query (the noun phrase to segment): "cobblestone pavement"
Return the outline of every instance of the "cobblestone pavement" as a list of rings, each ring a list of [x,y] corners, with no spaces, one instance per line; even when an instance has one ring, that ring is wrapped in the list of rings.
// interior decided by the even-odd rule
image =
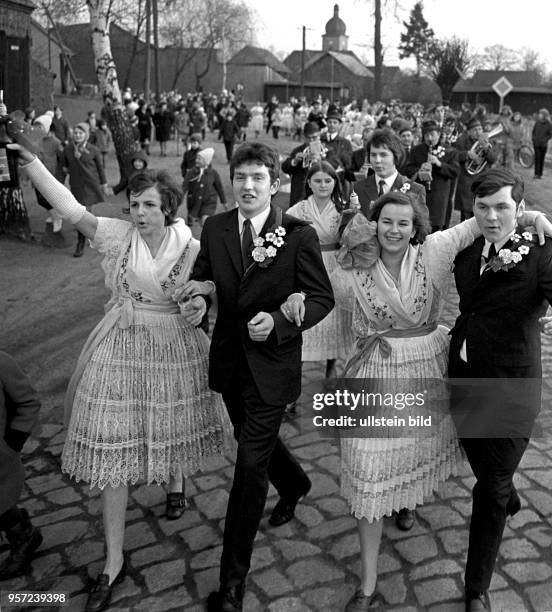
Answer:
[[[300,418],[284,422],[281,433],[309,473],[314,485],[308,497],[298,506],[295,519],[281,528],[270,528],[266,519],[277,498],[272,488],[255,547],[244,609],[248,612],[266,611],[275,612],[340,611],[358,584],[359,547],[355,523],[339,493],[339,457],[337,444],[302,426]],[[208,470],[187,482],[188,509],[179,521],[169,522],[163,517],[165,496],[163,488],[140,486],[133,489],[129,500],[125,545],[130,563],[127,579],[115,589],[111,610],[161,611],[178,610],[201,612],[208,593],[217,587],[223,523],[233,469],[231,457],[214,462]],[[27,576],[2,583],[3,590],[65,591],[70,594],[69,611],[80,611],[84,605],[86,584],[102,570],[103,552],[100,498],[60,474],[60,457],[64,436],[60,424],[44,424],[39,439],[31,439],[26,446],[27,485],[22,501],[45,537]],[[467,468],[459,476],[450,479],[435,497],[417,511],[417,522],[410,532],[399,532],[390,518],[386,523],[380,558],[378,587],[387,602],[385,609],[407,611],[423,610],[460,612],[463,608],[461,596],[470,509],[471,474]],[[548,410],[552,393],[552,343],[545,340],[543,351],[544,369],[544,419],[548,436],[533,440],[514,479],[522,500],[522,511],[507,524],[491,589],[493,611],[552,610],[552,471],[552,441]],[[305,388],[298,414],[309,415],[309,392],[321,389],[322,365],[310,364],[304,369]],[[449,321],[456,306],[447,306]],[[7,551],[4,543],[0,556]]]

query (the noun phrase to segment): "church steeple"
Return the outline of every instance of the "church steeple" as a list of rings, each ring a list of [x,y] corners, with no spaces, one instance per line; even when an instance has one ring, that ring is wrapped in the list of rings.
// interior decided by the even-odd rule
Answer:
[[[346,26],[343,20],[339,16],[339,4],[334,4],[334,15],[327,23],[325,29],[325,34],[322,35],[322,50],[327,51],[331,50],[336,51],[346,51],[348,47],[348,36],[346,36]]]

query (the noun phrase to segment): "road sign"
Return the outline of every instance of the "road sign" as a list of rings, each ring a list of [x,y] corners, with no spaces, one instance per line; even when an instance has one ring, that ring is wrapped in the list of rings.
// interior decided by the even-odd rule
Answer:
[[[514,88],[510,81],[504,76],[498,79],[494,84],[493,82],[492,88],[499,97],[500,99],[500,110],[502,109],[504,97],[509,94]]]

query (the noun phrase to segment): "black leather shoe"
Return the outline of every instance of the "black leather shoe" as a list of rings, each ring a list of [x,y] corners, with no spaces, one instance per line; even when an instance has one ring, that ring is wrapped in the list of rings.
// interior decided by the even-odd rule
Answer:
[[[521,508],[521,501],[518,494],[516,489],[513,486],[512,488],[510,496],[507,506],[507,514],[510,516],[514,516]]]
[[[408,531],[413,527],[415,520],[415,511],[404,508],[397,513],[396,518],[396,524],[397,528],[403,531]]]
[[[242,612],[243,608],[243,602],[245,586],[243,582],[242,584],[230,587],[221,587],[219,591],[210,593],[207,602],[207,608],[208,612]]]
[[[273,510],[269,519],[269,524],[276,527],[284,524],[290,521],[294,516],[295,509],[297,504],[301,498],[308,494],[312,485],[311,481],[307,477],[307,481],[303,489],[297,494],[292,497],[282,497],[277,503]]]
[[[124,559],[121,569],[111,584],[109,584],[109,574],[99,574],[92,588],[90,589],[84,612],[100,612],[108,608],[112,595],[113,587],[123,581],[126,575],[126,559]]]
[[[491,606],[488,591],[481,592],[477,592],[466,590],[465,603],[465,612],[478,612],[491,611]]]
[[[166,500],[166,518],[170,520],[176,520],[180,518],[183,514],[186,508],[186,503],[185,494],[182,492],[178,492],[174,493],[168,493]]]
[[[370,595],[365,595],[362,589],[358,589],[351,598],[346,605],[344,612],[364,612],[380,608],[383,608],[383,598],[379,593],[375,592]]]

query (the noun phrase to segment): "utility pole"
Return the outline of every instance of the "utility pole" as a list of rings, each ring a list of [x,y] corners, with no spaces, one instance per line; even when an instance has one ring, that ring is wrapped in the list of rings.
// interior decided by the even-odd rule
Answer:
[[[156,99],[157,105],[160,100],[160,93],[161,89],[160,82],[159,57],[158,20],[158,4],[157,0],[152,0],[153,16],[154,42],[154,52],[155,74],[155,79]]]
[[[306,27],[302,25],[302,47],[301,62],[300,85],[300,97],[303,98],[305,94],[304,89],[304,73],[305,65],[306,43]]]
[[[221,91],[225,92],[227,87],[227,69],[226,52],[226,48],[225,29],[223,23],[221,33],[222,43],[221,41],[222,49],[222,86]]]
[[[151,0],[145,0],[146,4],[145,8],[146,16],[146,64],[145,85],[144,90],[146,103],[149,105],[151,93]]]

